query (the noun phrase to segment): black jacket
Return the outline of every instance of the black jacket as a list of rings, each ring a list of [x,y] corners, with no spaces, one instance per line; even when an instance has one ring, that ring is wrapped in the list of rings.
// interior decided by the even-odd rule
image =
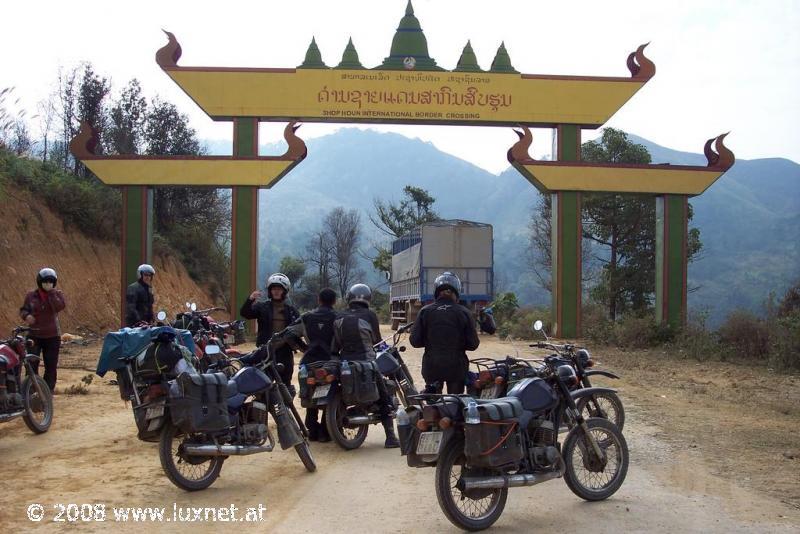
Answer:
[[[154,298],[151,287],[139,280],[127,286],[126,295],[126,313],[125,322],[126,326],[132,327],[137,323],[143,321],[148,323],[152,323],[154,319],[153,306],[154,302]]]
[[[410,337],[411,345],[418,348],[425,347],[422,363],[422,374],[427,384],[439,381],[464,381],[469,365],[466,352],[478,349],[479,341],[475,326],[475,322],[469,310],[463,306],[445,298],[441,298],[421,309],[413,325]]]
[[[376,314],[366,306],[354,302],[347,310],[340,313],[334,323],[334,337],[333,350],[339,352],[339,357],[343,360],[370,360],[376,357],[373,345],[381,341],[379,321]]]
[[[240,310],[240,315],[247,319],[256,319],[258,326],[258,332],[256,344],[260,346],[267,343],[272,335],[273,308],[271,299],[254,301],[255,300],[247,298]],[[298,311],[292,306],[285,302],[284,307],[285,318],[287,326],[295,322],[299,317]]]
[[[308,347],[305,351],[300,363],[305,364],[330,360],[336,355],[332,349],[334,334],[334,322],[338,316],[331,307],[321,306],[311,311],[302,314],[299,320],[295,321],[290,327],[293,334],[304,337],[307,341]]]

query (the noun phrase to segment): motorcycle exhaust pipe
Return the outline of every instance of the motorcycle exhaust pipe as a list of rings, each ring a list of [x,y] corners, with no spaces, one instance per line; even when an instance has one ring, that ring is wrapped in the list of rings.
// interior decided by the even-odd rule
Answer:
[[[184,451],[187,455],[194,456],[242,456],[272,451],[274,447],[274,443],[270,441],[268,444],[259,446],[219,445],[221,446],[211,445],[184,445]]]
[[[22,410],[18,411],[4,414],[0,414],[0,423],[5,422],[12,419],[22,415],[25,413],[25,410]]]
[[[344,418],[343,422],[347,426],[357,426],[373,424],[378,422],[380,420],[376,417],[372,416],[351,416]]]
[[[537,474],[521,474],[485,477],[464,477],[459,481],[459,486],[463,485],[463,491],[482,489],[498,489],[515,487],[530,486],[551,480],[563,476],[560,471]]]

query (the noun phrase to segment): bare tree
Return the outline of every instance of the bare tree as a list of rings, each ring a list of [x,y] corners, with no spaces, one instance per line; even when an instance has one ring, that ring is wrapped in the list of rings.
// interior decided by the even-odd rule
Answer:
[[[39,124],[39,129],[41,138],[42,148],[40,153],[42,161],[48,161],[49,138],[53,127],[53,123],[56,117],[56,109],[53,100],[55,96],[51,94],[46,100],[41,100],[37,105]]]
[[[317,271],[317,281],[320,288],[329,287],[331,281],[330,276],[333,253],[333,248],[330,235],[324,228],[313,234],[307,243],[305,255],[303,261],[315,267]]]
[[[68,170],[71,159],[68,149],[69,143],[79,130],[79,126],[77,118],[78,108],[78,67],[74,67],[66,72],[63,68],[59,68],[57,83],[57,96],[58,100],[56,114],[60,122],[60,148],[63,154],[59,154],[61,165],[64,171]]]

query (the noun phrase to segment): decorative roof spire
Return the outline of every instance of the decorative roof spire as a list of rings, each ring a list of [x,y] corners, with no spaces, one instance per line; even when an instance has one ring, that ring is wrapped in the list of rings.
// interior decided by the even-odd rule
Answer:
[[[363,65],[360,63],[358,55],[351,38],[350,38],[343,54],[341,62],[334,68],[339,69],[364,69]]]
[[[505,47],[504,42],[501,42],[491,66],[490,72],[511,73],[519,73],[519,71],[515,70],[511,63],[509,55]]]
[[[303,63],[296,68],[303,69],[315,69],[328,68],[322,60],[320,51],[315,41],[314,36],[307,50]]]
[[[444,70],[428,55],[427,41],[421,28],[419,21],[415,16],[412,4],[410,0],[406,8],[405,15],[401,20],[392,42],[390,56],[386,58],[379,69],[396,70]]]
[[[477,62],[476,56],[471,46],[471,42],[469,40],[463,50],[457,65],[454,71],[457,72],[482,72],[482,71]]]

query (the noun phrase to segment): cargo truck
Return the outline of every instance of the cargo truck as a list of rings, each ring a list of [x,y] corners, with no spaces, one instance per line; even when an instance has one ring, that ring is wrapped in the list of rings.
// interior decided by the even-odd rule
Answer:
[[[460,220],[443,220],[424,224],[410,233],[395,240],[392,244],[392,261],[390,299],[392,328],[397,329],[399,325],[413,322],[422,306],[434,300],[434,282],[436,277],[444,271],[449,271],[457,275],[462,283],[460,301],[477,315],[478,309],[492,301],[494,291],[493,268],[493,228],[490,224]]]

